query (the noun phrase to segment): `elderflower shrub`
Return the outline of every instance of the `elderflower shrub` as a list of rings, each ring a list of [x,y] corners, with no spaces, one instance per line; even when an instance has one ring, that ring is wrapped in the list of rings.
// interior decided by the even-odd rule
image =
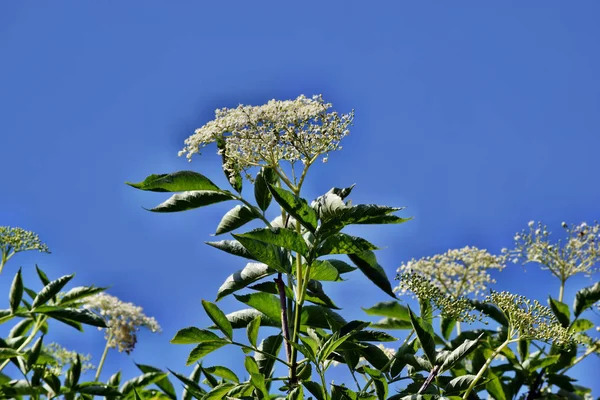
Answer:
[[[439,310],[443,317],[457,321],[471,323],[482,318],[475,310],[470,302],[464,297],[456,297],[445,293],[436,285],[419,274],[404,273],[396,277],[400,282],[398,287],[400,292],[404,294],[411,291],[419,300],[419,302],[429,302],[435,309]]]
[[[445,253],[423,258],[418,260],[414,259],[400,266],[398,270],[399,274],[416,274],[430,279],[431,283],[448,295],[456,297],[467,296],[471,294],[478,295],[487,289],[488,285],[495,283],[489,272],[494,269],[500,271],[504,269],[506,260],[505,256],[496,256],[483,249],[479,249],[475,247],[467,246],[460,249],[449,250]],[[395,290],[401,292],[408,290],[402,286],[398,286]]]
[[[562,327],[553,313],[550,308],[542,305],[536,300],[530,300],[523,296],[504,291],[500,292],[493,291],[485,298],[484,302],[495,305],[505,314],[509,323],[509,335],[518,334],[520,339],[525,339],[538,340],[546,342],[551,342],[561,347],[568,347],[576,343],[575,337],[569,330]]]
[[[550,238],[551,233],[546,225],[539,222],[530,221],[527,229],[514,235],[515,248],[511,250],[503,249],[504,254],[510,257],[514,263],[538,263],[542,269],[548,270],[564,283],[571,276],[582,273],[588,276],[597,271],[596,265],[600,260],[600,225],[596,223],[590,226],[584,222],[578,225],[569,225],[563,221],[562,225],[566,238],[552,242]]]
[[[15,253],[32,250],[37,250],[41,252],[50,253],[47,245],[42,242],[37,234],[18,227],[0,226],[0,250],[1,254],[0,265],[0,273],[4,265]]]
[[[59,344],[54,342],[44,347],[44,351],[54,358],[56,364],[49,366],[50,372],[57,376],[63,375],[66,367],[73,364],[76,360],[78,355],[81,363],[81,372],[84,373],[91,370],[95,370],[95,366],[90,361],[92,357],[88,354],[84,355],[74,351],[68,350]]]
[[[244,172],[248,175],[248,168],[266,164],[272,166],[283,160],[293,163],[299,161],[305,164],[312,163],[319,155],[325,155],[325,163],[329,152],[341,149],[340,141],[349,134],[348,127],[352,124],[354,113],[342,114],[330,111],[332,104],[326,103],[320,95],[309,98],[302,95],[294,100],[279,101],[273,100],[264,105],[258,106],[240,105],[236,108],[224,108],[215,110],[215,119],[196,130],[194,134],[185,140],[185,147],[179,152],[179,156],[185,155],[190,162],[193,154],[200,153],[200,149],[211,143],[218,143],[218,154],[223,155],[225,161],[223,167],[230,177],[239,172]]]
[[[137,342],[137,333],[142,327],[148,329],[152,332],[159,332],[161,329],[154,317],[149,317],[144,314],[142,308],[131,303],[121,301],[117,297],[102,293],[85,298],[84,308],[97,313],[104,318],[107,326],[105,329],[105,336],[108,348],[117,348],[119,352],[125,352],[129,355],[133,350]]]

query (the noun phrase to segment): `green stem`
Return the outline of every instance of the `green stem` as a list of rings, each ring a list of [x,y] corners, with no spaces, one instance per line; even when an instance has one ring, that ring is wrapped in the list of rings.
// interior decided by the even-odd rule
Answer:
[[[8,254],[8,250],[4,250],[3,248],[2,255],[2,256],[0,260],[0,274],[2,273],[4,266],[9,259],[15,254],[15,251],[11,252],[13,253]]]
[[[100,363],[99,363],[95,377],[95,381],[99,381],[100,375],[104,364],[107,357],[108,351],[110,347],[109,345],[110,341],[112,338],[112,336],[108,336],[110,337],[107,339],[105,348],[101,357]]]
[[[502,343],[486,361],[485,363],[479,371],[475,378],[471,383],[467,389],[463,396],[463,400],[467,400],[470,394],[478,382],[482,377],[492,362],[499,353],[509,344],[515,340],[508,339],[503,343]]]
[[[16,351],[20,352],[34,339],[36,335],[43,325],[47,317],[43,316],[37,320],[37,321],[29,336],[27,338]],[[3,370],[10,361],[10,359],[6,359],[0,366],[0,372]]]

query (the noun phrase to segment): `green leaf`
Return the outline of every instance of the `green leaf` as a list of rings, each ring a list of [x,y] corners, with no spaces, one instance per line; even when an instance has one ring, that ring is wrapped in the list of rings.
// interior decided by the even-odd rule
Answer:
[[[220,340],[220,338],[215,334],[213,332],[195,327],[188,327],[178,331],[175,336],[170,342],[172,344],[195,344],[210,341]]]
[[[235,385],[231,383],[221,383],[216,386],[203,396],[201,400],[220,400],[225,398],[225,394],[229,392]]]
[[[380,331],[368,330],[363,330],[365,331],[358,332],[353,335],[353,339],[360,341],[373,342],[391,342],[399,340],[385,332]]]
[[[364,204],[351,207],[342,210],[336,214],[336,218],[333,218],[323,223],[319,229],[319,233],[325,237],[333,233],[339,232],[345,226],[353,224],[394,224],[403,223],[408,221],[412,218],[402,218],[389,214],[402,210],[403,208],[388,207],[371,204]]]
[[[340,309],[325,293],[322,285],[319,281],[313,280],[309,280],[307,287],[307,291],[305,299],[306,300],[315,304],[324,306],[328,308],[336,309]]]
[[[48,285],[50,282],[49,278],[47,276],[44,271],[39,268],[37,264],[36,265],[36,271],[40,280],[44,286]]]
[[[75,391],[82,394],[86,394],[94,396],[121,396],[122,394],[120,391],[114,388],[93,382],[86,382],[86,383],[79,385],[75,388]]]
[[[279,205],[289,214],[302,224],[305,228],[314,233],[317,227],[317,216],[315,212],[308,204],[306,200],[295,195],[291,192],[284,189],[269,185],[269,190]]]
[[[234,230],[259,217],[255,211],[249,207],[240,205],[236,205],[235,207],[230,210],[224,215],[219,224],[214,235],[218,235],[229,232]]]
[[[568,327],[570,324],[570,312],[569,307],[565,304],[557,300],[552,299],[549,295],[549,304],[552,311],[560,323],[564,328]]]
[[[280,300],[275,296],[268,293],[260,292],[258,293],[254,293],[243,295],[234,295],[237,300],[252,307],[273,320],[278,320],[281,316],[281,309]]]
[[[480,311],[496,321],[497,322],[504,327],[508,327],[509,322],[506,316],[499,308],[492,304],[486,303],[476,300],[467,299],[476,310]]]
[[[36,308],[37,312],[51,317],[61,321],[61,322],[70,321],[98,327],[105,328],[106,324],[104,319],[96,314],[86,309],[80,308],[67,308],[52,306],[40,306]]]
[[[340,315],[327,308],[315,305],[313,306],[303,306],[301,313],[301,326],[316,328],[330,329],[330,324],[335,324],[341,327],[347,323]]]
[[[592,306],[596,302],[600,301],[600,282],[597,282],[593,285],[585,288],[578,291],[576,294],[573,307],[576,319],[584,311]]]
[[[118,372],[114,374],[109,378],[108,385],[118,387],[120,383],[121,379],[121,373],[119,370]]]
[[[371,324],[371,327],[378,329],[394,330],[398,329],[402,330],[411,329],[412,325],[410,321],[407,321],[394,318],[384,318],[376,322]]]
[[[42,348],[43,336],[40,336],[36,341],[32,347],[31,350],[28,355],[27,360],[27,369],[30,370],[36,363],[37,362],[41,352]]]
[[[388,386],[387,381],[384,375],[380,371],[372,369],[373,368],[363,367],[362,370],[368,374],[373,380],[375,387],[378,400],[386,400],[388,393]]]
[[[278,272],[288,273],[290,268],[288,259],[284,252],[277,246],[254,239],[240,235],[232,234],[246,249],[252,256],[255,259],[267,265]]]
[[[377,250],[377,247],[366,240],[362,238],[345,234],[346,233],[338,233],[328,237],[322,242],[317,251],[318,256],[333,254],[353,254],[360,253],[371,250]]]
[[[358,351],[372,366],[379,370],[386,373],[389,368],[389,359],[387,355],[377,346],[373,345],[369,343],[360,343],[361,347]]]
[[[491,370],[488,370],[488,376],[487,374],[488,381],[486,384],[485,388],[489,393],[495,400],[505,400],[507,399],[502,385],[498,377],[493,374]]]
[[[190,353],[186,362],[186,366],[191,365],[205,356],[218,349],[228,344],[229,342],[223,339],[218,340],[203,342],[197,345]]]
[[[39,306],[47,303],[53,297],[60,292],[60,291],[75,275],[67,275],[48,283],[37,295],[33,301],[32,306],[34,309]]]
[[[70,305],[90,296],[104,291],[108,288],[100,287],[95,287],[93,286],[87,287],[81,286],[83,287],[75,287],[70,290],[60,298],[59,304],[62,306]]]
[[[464,376],[459,376],[453,379],[446,385],[445,390],[446,394],[450,394],[459,393],[467,390],[471,383],[476,379],[476,375],[462,375]]]
[[[355,254],[349,254],[348,256],[353,263],[362,271],[364,275],[387,294],[394,298],[396,298],[391,285],[382,267],[378,264],[374,253],[370,251],[364,251],[366,252]]]
[[[344,386],[342,386],[331,384],[331,400],[357,400],[359,396],[355,392],[348,388]]]
[[[329,261],[325,260],[314,260],[311,266],[310,273],[310,279],[316,281],[335,281],[339,280],[339,275],[338,271]]]
[[[196,191],[189,191],[173,195],[168,200],[149,210],[153,212],[178,212],[190,210],[217,203],[234,199],[235,198],[231,193],[219,191],[203,190]]]
[[[202,304],[205,311],[210,318],[221,331],[231,340],[233,333],[231,324],[225,315],[215,304],[205,300],[202,300]]]
[[[303,237],[296,232],[290,229],[277,227],[275,228],[259,228],[243,234],[235,235],[236,238],[242,237],[257,240],[261,242],[267,243],[293,251],[294,251],[306,257],[309,251],[308,247]]]
[[[449,340],[456,325],[456,320],[447,318],[442,316],[441,321],[440,319],[441,330],[443,337],[447,340]]]
[[[254,309],[243,309],[227,314],[226,317],[231,324],[233,329],[246,328],[249,323],[258,316],[261,316],[261,326],[277,327],[280,328],[281,324],[278,320],[274,320]]]
[[[200,364],[196,364],[192,372],[189,376],[189,378],[182,375],[171,370],[169,370],[170,373],[183,383],[184,383],[183,400],[190,400],[194,397],[201,397],[205,392],[198,384],[202,369]]]
[[[157,381],[156,384],[163,392],[167,397],[171,399],[176,400],[177,398],[174,386],[172,384],[169,380],[167,376],[161,380]],[[144,373],[157,372],[162,373],[163,371],[158,368],[152,366],[140,364],[134,364]]]
[[[13,280],[10,290],[9,295],[9,302],[11,311],[14,315],[20,305],[23,294],[24,287],[21,273],[21,269],[20,267]]]
[[[477,339],[473,340],[466,340],[459,346],[450,353],[445,359],[440,369],[440,374],[447,370],[449,370],[455,365],[475,350],[483,334],[482,332]]]
[[[213,366],[211,367],[204,367],[203,369],[204,371],[209,373],[234,382],[239,384],[239,379],[235,373],[229,369],[223,366]]]
[[[191,171],[178,171],[178,172],[167,174],[150,175],[143,181],[139,183],[134,183],[126,182],[126,184],[137,189],[148,191],[161,192],[177,192],[203,190],[208,190],[219,191],[220,189],[206,177],[198,173]]]
[[[300,384],[290,391],[286,399],[287,400],[304,400],[304,397],[303,388]]]
[[[410,322],[410,318],[408,308],[402,305],[397,301],[388,301],[384,302],[380,302],[369,308],[362,308],[364,312],[365,312],[369,315],[388,317],[401,320]]]
[[[346,273],[352,272],[356,270],[357,268],[352,266],[349,264],[343,261],[334,259],[328,259],[327,261],[335,267],[340,275]]]
[[[532,358],[528,359],[523,363],[523,367],[529,371],[529,372],[533,372],[539,369],[544,368],[548,366],[556,363],[560,357],[559,355],[553,355],[542,358]]]
[[[134,389],[141,389],[147,386],[154,384],[168,376],[163,372],[150,372],[129,380],[124,383],[120,390],[124,397],[132,393]]]
[[[272,197],[271,193],[269,190],[269,185],[276,185],[279,179],[275,171],[271,168],[267,167],[263,167],[256,176],[254,188],[254,192],[256,201],[261,210],[266,211],[271,203]]]
[[[586,331],[591,328],[594,327],[594,323],[586,319],[577,319],[572,323],[570,328],[569,329],[572,333],[582,332]]]
[[[261,321],[261,318],[262,317],[258,316],[250,322],[247,327],[247,336],[252,347],[256,347],[257,345],[257,339]]]
[[[258,349],[263,352],[276,357],[279,353],[280,349],[283,342],[283,337],[280,335],[273,335],[265,338],[260,344]],[[258,352],[253,356],[256,361],[260,374],[265,377],[270,377],[273,371],[273,368],[275,363],[274,359],[263,354]]]
[[[315,400],[325,400],[323,388],[317,382],[311,381],[302,381],[302,385],[317,399]]]
[[[256,260],[245,248],[243,245],[236,240],[221,240],[223,241],[210,242],[206,242],[206,244],[230,254],[249,259]]]
[[[24,353],[23,353],[11,348],[0,348],[0,360],[10,359],[11,358],[15,357],[24,356]]]
[[[263,278],[275,273],[275,270],[269,268],[266,264],[260,263],[248,263],[244,268],[236,272],[228,277],[218,290],[216,301],[217,301],[228,295],[248,286],[249,285]]]
[[[426,324],[422,319],[415,316],[413,312],[409,309],[409,316],[414,330],[424,352],[429,362],[433,365],[435,364],[436,358],[435,341],[432,333],[433,329],[430,325]]]
[[[263,398],[269,398],[269,394],[265,382],[265,377],[260,374],[258,365],[255,359],[251,357],[245,357],[245,361],[244,364],[246,369],[250,375],[250,380],[254,387],[262,394]]]

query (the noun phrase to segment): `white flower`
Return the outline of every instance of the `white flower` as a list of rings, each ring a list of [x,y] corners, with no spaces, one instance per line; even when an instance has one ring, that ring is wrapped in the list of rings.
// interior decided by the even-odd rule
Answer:
[[[533,219],[532,221],[529,221],[528,225],[530,228],[533,227],[534,223]]]

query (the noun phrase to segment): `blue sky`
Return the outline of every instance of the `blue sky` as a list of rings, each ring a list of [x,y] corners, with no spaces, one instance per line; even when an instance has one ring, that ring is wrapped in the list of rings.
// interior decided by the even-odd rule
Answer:
[[[138,192],[124,185],[124,181],[140,181],[149,174],[193,169],[226,186],[217,157],[209,151],[189,164],[176,154],[192,131],[212,118],[214,109],[322,93],[340,112],[356,109],[355,124],[341,151],[311,172],[304,194],[314,197],[333,187],[357,184],[352,197],[355,203],[371,202],[408,207],[402,215],[415,217],[405,225],[355,231],[384,248],[378,257],[391,278],[401,262],[471,244],[498,253],[528,221],[541,219],[558,232],[560,221],[575,222],[599,220],[596,158],[600,147],[600,46],[599,3],[591,1],[568,2],[327,2],[279,3],[160,1],[97,2],[87,1],[35,2],[1,2],[0,7],[0,136],[2,183],[0,223],[37,231],[52,249],[53,255],[21,254],[9,264],[0,282],[4,294],[19,264],[30,282],[35,261],[54,277],[76,271],[75,284],[111,285],[110,293],[141,306],[161,323],[164,331],[160,336],[143,333],[132,357],[110,353],[104,378],[118,368],[133,377],[134,361],[182,371],[190,348],[167,343],[180,327],[208,325],[199,300],[213,299],[222,280],[245,264],[203,244],[212,234],[228,204],[178,214],[160,215],[143,211],[166,198],[158,194]],[[545,301],[549,293],[557,296],[558,287],[546,272],[512,266],[497,276],[498,287]],[[386,298],[358,273],[345,285],[328,287],[348,318],[366,318],[359,309]],[[103,337],[91,328],[85,335],[57,328],[53,338],[100,359]],[[586,383],[600,366],[597,357],[578,373]],[[568,285],[565,298],[570,302],[576,288],[593,283],[582,277]],[[239,307],[228,298],[220,303],[227,312]],[[237,354],[223,352],[210,357],[210,363]]]

